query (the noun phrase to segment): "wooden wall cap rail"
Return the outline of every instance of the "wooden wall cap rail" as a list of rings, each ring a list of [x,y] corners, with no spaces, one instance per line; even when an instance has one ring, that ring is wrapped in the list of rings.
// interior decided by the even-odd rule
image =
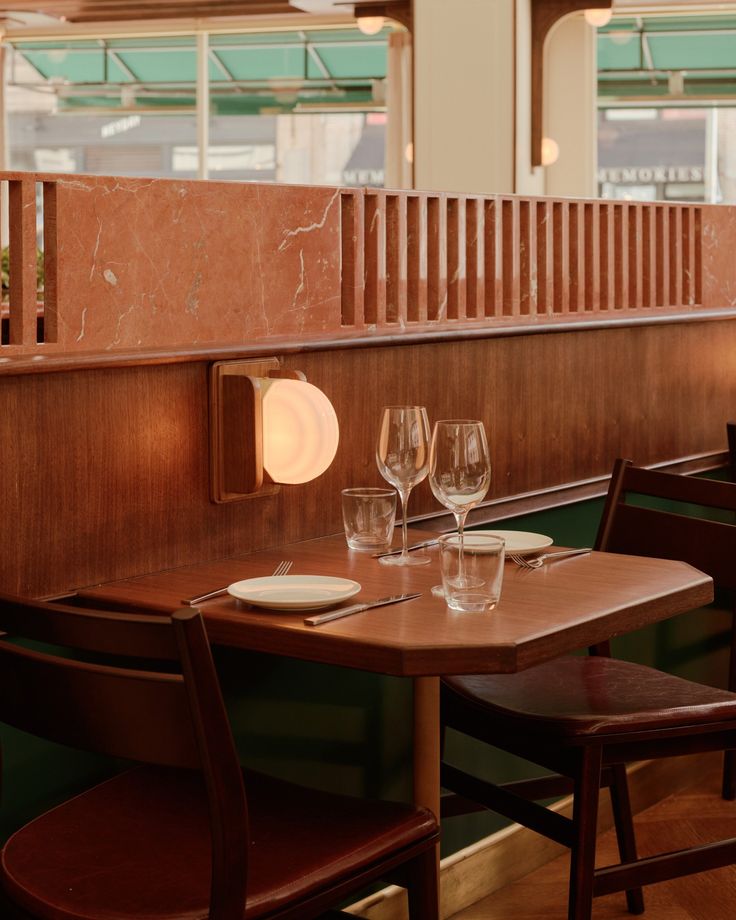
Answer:
[[[736,239],[736,208],[725,206],[465,195],[457,194],[14,172],[0,174],[0,194],[9,194],[11,219],[10,297],[0,357],[129,352],[138,349],[249,347],[277,341],[307,342],[505,328],[628,319],[736,307],[728,255]],[[38,320],[34,286],[36,202],[43,201],[45,286],[41,316]]]
[[[143,348],[115,351],[67,353],[45,349],[43,353],[6,356],[0,350],[0,376],[17,376],[122,367],[132,367],[202,362],[241,358],[245,359],[277,354],[281,356],[292,354],[324,352],[349,349],[403,346],[430,345],[434,343],[574,332],[593,332],[609,329],[736,320],[736,307],[718,310],[679,312],[653,312],[643,316],[631,316],[613,319],[577,318],[526,325],[512,323],[503,325],[389,333],[374,331],[368,334],[356,332],[337,335],[327,339],[297,340],[290,337],[275,338],[251,345],[237,345],[217,343],[169,348]]]

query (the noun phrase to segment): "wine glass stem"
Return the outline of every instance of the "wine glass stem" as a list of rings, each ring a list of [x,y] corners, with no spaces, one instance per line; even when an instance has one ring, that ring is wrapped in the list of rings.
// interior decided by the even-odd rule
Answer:
[[[468,510],[460,512],[454,512],[459,536],[458,578],[459,578],[461,585],[465,576],[464,571],[464,526],[468,511]]]
[[[411,491],[411,487],[407,490],[403,490],[399,491],[402,509],[402,551],[401,558],[408,557],[408,536],[407,513],[409,495]]]

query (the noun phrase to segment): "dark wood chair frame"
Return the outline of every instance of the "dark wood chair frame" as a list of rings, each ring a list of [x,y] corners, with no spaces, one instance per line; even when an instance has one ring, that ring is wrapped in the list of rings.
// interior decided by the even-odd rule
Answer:
[[[736,838],[638,860],[625,765],[633,761],[710,751],[723,751],[729,760],[736,741],[736,721],[617,734],[597,739],[591,736],[576,740],[555,736],[530,738],[522,729],[522,720],[484,717],[482,702],[474,707],[443,686],[442,703],[442,731],[450,727],[556,772],[552,776],[497,785],[477,778],[443,760],[441,767],[441,784],[450,793],[443,795],[441,813],[443,818],[488,808],[571,848],[569,920],[588,920],[593,897],[625,890],[629,912],[637,914],[645,910],[641,886],[736,862]],[[630,461],[618,459],[615,465],[595,545],[596,550],[682,559],[711,575],[719,586],[736,589],[736,525],[646,508],[626,503],[627,492],[736,512],[736,489],[732,484],[635,468]],[[601,788],[609,786],[621,865],[594,869],[598,802]],[[572,820],[537,803],[541,800],[564,795],[574,793]],[[589,648],[589,654],[610,656],[610,642]],[[734,677],[733,640],[730,676]]]
[[[247,896],[249,829],[246,790],[201,614],[196,608],[175,611],[170,618],[85,610],[0,595],[0,720],[26,732],[77,748],[149,764],[203,772],[209,808],[212,858],[209,920],[243,920]],[[397,847],[381,859],[345,877],[337,877],[318,892],[265,915],[270,920],[309,920],[335,908],[345,899],[380,878],[407,888],[412,920],[437,920],[437,831],[408,846]],[[95,655],[114,656],[114,664],[82,662],[15,643],[20,637]],[[94,698],[94,708],[79,704]],[[18,917],[28,916],[15,905]]]

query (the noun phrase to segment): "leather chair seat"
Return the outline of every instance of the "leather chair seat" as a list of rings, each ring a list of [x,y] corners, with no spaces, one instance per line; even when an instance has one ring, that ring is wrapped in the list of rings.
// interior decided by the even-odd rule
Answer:
[[[586,735],[598,739],[603,736],[656,729],[689,727],[736,719],[736,694],[691,682],[641,665],[610,658],[566,656],[515,674],[458,676],[442,678],[445,688],[460,697],[465,708],[476,709],[483,725],[495,717],[507,726],[510,719],[522,730],[538,736],[547,733],[579,743]]]
[[[18,904],[44,920],[206,920],[210,894],[210,845],[208,804],[200,775],[193,772],[141,766],[122,773],[37,818],[10,837],[2,853],[2,883]],[[251,838],[246,919],[267,917],[287,903],[320,890],[322,886],[397,851],[397,830],[407,847],[437,832],[433,815],[408,805],[363,800],[317,791],[305,795],[302,787],[246,770]]]

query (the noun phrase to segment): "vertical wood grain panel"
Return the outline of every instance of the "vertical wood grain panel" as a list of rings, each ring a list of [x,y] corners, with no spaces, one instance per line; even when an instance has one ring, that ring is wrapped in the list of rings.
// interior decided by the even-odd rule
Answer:
[[[386,254],[386,323],[395,324],[405,312],[405,289],[402,283],[402,264],[406,250],[406,228],[401,207],[402,201],[397,194],[386,195],[386,234],[385,238]]]
[[[460,272],[459,261],[459,203],[457,197],[447,197],[446,202],[447,240],[447,301],[446,318],[454,320],[459,317],[459,276]]]
[[[678,307],[682,302],[682,273],[681,269],[682,253],[682,237],[681,208],[677,206],[670,206],[669,229],[669,276],[670,304]]]
[[[667,219],[668,211],[664,206],[658,205],[654,208],[655,213],[656,231],[656,306],[660,307],[669,304],[669,228]]]
[[[502,311],[504,316],[518,316],[520,311],[520,252],[519,201],[514,199],[502,199],[501,222],[502,267],[503,275],[502,284],[503,296]]]
[[[655,263],[654,256],[652,211],[648,206],[641,206],[639,210],[641,222],[641,286],[642,292],[641,307],[650,308],[654,303],[654,271]]]
[[[553,300],[554,312],[560,314],[568,312],[569,308],[570,254],[570,243],[569,222],[570,218],[568,202],[553,202],[553,253],[554,275]]]
[[[440,196],[430,196],[427,201],[427,232],[428,320],[443,320],[446,314],[447,300],[447,236],[446,203],[445,198]]]
[[[584,243],[581,247],[581,239],[584,240],[581,211],[585,206],[571,201],[568,206],[569,222],[569,297],[565,312],[576,313],[578,309],[583,296],[580,283],[581,269],[584,269]]]
[[[499,209],[497,200],[486,200],[484,204],[483,234],[484,260],[484,294],[485,306],[484,313],[486,317],[493,317],[497,315],[502,301],[502,288],[501,281],[502,263],[498,257],[499,241]]]
[[[599,221],[603,222],[604,207],[587,201],[583,206],[584,221],[585,257],[585,283],[583,305],[585,310],[598,310],[605,309],[601,302],[603,285],[608,267]]]
[[[628,205],[629,245],[629,305],[631,309],[639,309],[642,305],[642,275],[643,251],[641,235],[642,231],[642,218],[640,205]]]
[[[628,274],[628,225],[624,217],[624,207],[620,203],[613,206],[613,238],[611,251],[613,259],[613,309],[618,310],[626,309],[627,300],[625,284]]]
[[[374,325],[378,322],[379,312],[379,297],[385,298],[385,275],[382,270],[384,249],[383,245],[383,224],[379,198],[375,195],[369,195],[365,197],[364,212],[364,233],[365,247],[364,314],[366,324]]]
[[[552,204],[545,201],[538,201],[535,206],[536,222],[537,259],[536,276],[537,285],[536,290],[537,313],[549,315],[552,311],[552,298],[554,286],[554,274],[552,224]]]
[[[466,201],[465,228],[466,250],[466,315],[469,319],[476,318],[484,315],[484,289],[485,285],[484,262],[483,208],[481,200],[469,197]]]
[[[532,218],[532,202],[523,200],[519,204],[519,282],[520,314],[525,315],[536,314],[536,223]]]
[[[465,304],[466,294],[465,276],[466,272],[465,259],[466,254],[465,239],[465,204],[463,200],[456,197],[447,197],[447,319],[465,319]]]
[[[413,322],[426,319],[426,280],[422,271],[423,227],[421,208],[421,199],[415,195],[408,195],[406,200],[407,238],[407,317],[408,321]]]
[[[681,232],[682,260],[681,264],[682,290],[682,302],[690,305],[693,301],[693,280],[690,261],[692,237],[691,218],[692,213],[690,208],[682,208],[681,213]]]

